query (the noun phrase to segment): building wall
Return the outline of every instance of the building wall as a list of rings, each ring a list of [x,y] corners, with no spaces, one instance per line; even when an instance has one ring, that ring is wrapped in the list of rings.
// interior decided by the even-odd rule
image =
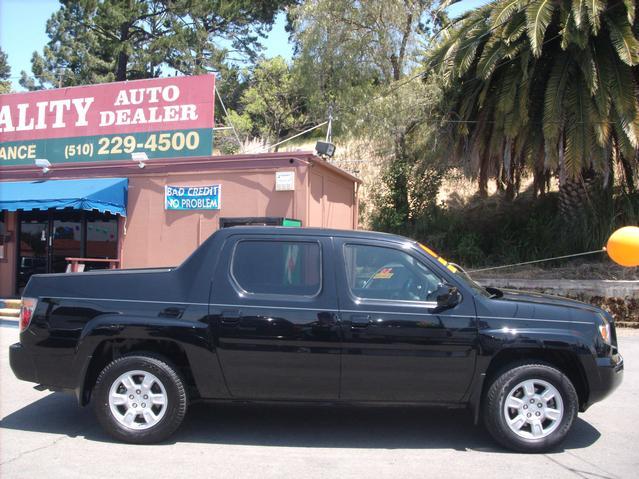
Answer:
[[[319,164],[315,164],[311,170],[309,185],[310,190],[309,199],[309,221],[308,226],[319,227],[325,227],[341,229],[353,229],[357,227],[357,215],[354,183]]]
[[[95,165],[55,165],[46,178],[51,180],[62,179],[112,177],[127,177],[129,181],[127,218],[120,218],[119,239],[120,268],[168,266],[178,265],[207,238],[218,229],[220,217],[287,217],[301,220],[303,225],[346,229],[357,228],[357,200],[355,194],[355,178],[309,153],[295,153],[285,152],[254,155],[241,155],[181,161],[155,160],[148,162],[145,169],[140,169],[129,160]],[[217,211],[165,211],[164,206],[164,189],[166,185],[202,186],[212,184],[221,184],[221,209]],[[15,213],[8,213],[8,230],[13,232],[13,239],[5,249],[6,260],[0,260],[0,297],[14,295],[15,283],[17,226]],[[28,181],[42,178],[42,170],[35,168],[2,168],[2,181]],[[276,171],[295,171],[295,191],[275,191]]]
[[[4,258],[0,260],[0,297],[7,297],[12,296],[15,283],[16,267],[17,257],[16,259],[17,250],[16,246],[17,228],[16,220],[17,214],[10,212],[5,212],[5,220],[6,232],[11,234],[12,240],[4,245]]]
[[[275,173],[278,168],[242,171],[195,171],[187,173],[133,177],[129,179],[128,216],[121,224],[121,267],[126,268],[157,266],[170,266],[179,264],[219,227],[220,217],[256,217],[267,216],[297,218],[306,224],[308,220],[304,199],[306,195],[306,166],[279,169],[296,172],[296,191],[275,191]],[[203,186],[212,184],[221,184],[221,209],[216,211],[165,211],[164,206],[164,190],[166,185],[177,186]]]

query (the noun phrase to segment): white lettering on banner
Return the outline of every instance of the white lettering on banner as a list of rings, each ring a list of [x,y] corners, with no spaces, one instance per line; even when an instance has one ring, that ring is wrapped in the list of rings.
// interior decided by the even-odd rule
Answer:
[[[16,131],[30,130],[33,129],[34,123],[34,119],[30,117],[30,120],[27,124],[26,119],[26,115],[29,104],[17,104],[18,112],[18,125]]]
[[[173,186],[165,185],[165,209],[170,210],[188,210],[203,209],[216,210],[220,209],[221,203],[221,185],[191,186]]]
[[[46,112],[47,102],[36,102],[37,112],[37,122],[35,128],[37,130],[42,129],[46,129],[46,123],[45,118]]]
[[[218,208],[218,202],[216,199],[208,198],[181,198],[181,207],[184,209],[214,209]]]
[[[55,120],[53,124],[52,123],[52,128],[63,128],[67,126],[63,120],[64,110],[66,107],[67,111],[70,107],[70,102],[69,98],[64,100],[54,100],[49,102],[49,112],[55,112]]]
[[[51,125],[52,128],[65,128],[68,126],[64,119],[64,112],[71,110],[71,105],[73,105],[76,115],[75,126],[88,126],[87,115],[91,105],[94,101],[94,97],[78,98],[71,100],[67,99],[63,100],[54,100],[47,102],[36,102],[36,112],[30,111],[30,105],[27,103],[16,104],[17,114],[17,126],[14,125],[10,115],[10,105],[4,105],[0,111],[0,132],[27,131],[44,129],[48,126],[46,122],[47,116],[47,111],[53,113],[54,121]]]
[[[10,114],[10,105],[4,105],[0,110],[0,132],[4,131],[5,132],[11,132],[15,131],[12,120]]]
[[[133,110],[129,109],[121,109],[113,111],[100,111],[100,122],[99,126],[125,125],[180,121],[196,120],[199,117],[195,111],[196,105],[190,104],[185,105],[174,105],[161,107],[138,108]]]
[[[91,104],[93,103],[94,99],[93,97],[89,97],[85,98],[78,98],[71,100],[76,110],[77,114],[77,120],[75,123],[75,127],[82,126],[87,126],[88,124],[86,117]]]
[[[88,115],[96,97],[83,97],[85,98],[63,99],[36,102],[35,105],[27,103],[14,104],[15,112],[10,104],[0,106],[0,132],[6,132],[40,130],[51,128],[60,129],[72,126],[79,127],[89,127]],[[196,104],[173,104],[172,105],[139,107],[99,111],[99,126],[132,125],[171,122],[195,121],[199,119]],[[124,106],[139,105],[145,102],[152,104],[162,101],[170,103],[176,102],[180,96],[180,89],[175,85],[169,85],[165,87],[154,87],[126,90],[120,90],[113,106]],[[73,122],[69,123],[69,117],[68,113],[75,113]]]
[[[180,97],[180,89],[175,85],[169,85],[165,87],[151,87],[138,89],[120,90],[113,105],[118,106],[138,105],[143,103],[146,97],[148,99],[148,103],[155,103],[159,102],[158,93],[165,102],[174,102]]]

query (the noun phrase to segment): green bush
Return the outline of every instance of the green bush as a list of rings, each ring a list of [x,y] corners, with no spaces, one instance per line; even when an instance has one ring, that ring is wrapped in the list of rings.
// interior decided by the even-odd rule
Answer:
[[[600,192],[593,196],[577,217],[570,220],[560,217],[557,193],[550,193],[538,199],[525,194],[512,201],[507,201],[498,194],[486,199],[475,198],[454,206],[444,205],[434,205],[424,209],[412,223],[403,222],[395,210],[387,207],[375,210],[372,223],[375,229],[406,235],[428,245],[444,257],[470,268],[515,263],[600,249],[614,230],[624,225],[637,225],[639,218],[639,194],[627,194],[618,188],[613,194]]]

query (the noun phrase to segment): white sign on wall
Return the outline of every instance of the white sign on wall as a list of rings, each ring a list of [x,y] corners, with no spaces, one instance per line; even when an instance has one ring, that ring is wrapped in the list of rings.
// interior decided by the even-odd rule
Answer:
[[[295,171],[277,171],[276,174],[276,191],[295,191]]]

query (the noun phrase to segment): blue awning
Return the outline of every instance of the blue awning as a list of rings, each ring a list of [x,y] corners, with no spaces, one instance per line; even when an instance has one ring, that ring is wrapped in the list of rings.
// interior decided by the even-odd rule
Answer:
[[[27,211],[37,209],[44,210],[52,208],[59,209],[69,208],[85,210],[96,210],[126,216],[126,209],[128,182],[128,178],[97,178],[95,179],[52,180],[44,180],[17,182],[0,182],[0,210],[6,210],[10,211],[23,210]]]

